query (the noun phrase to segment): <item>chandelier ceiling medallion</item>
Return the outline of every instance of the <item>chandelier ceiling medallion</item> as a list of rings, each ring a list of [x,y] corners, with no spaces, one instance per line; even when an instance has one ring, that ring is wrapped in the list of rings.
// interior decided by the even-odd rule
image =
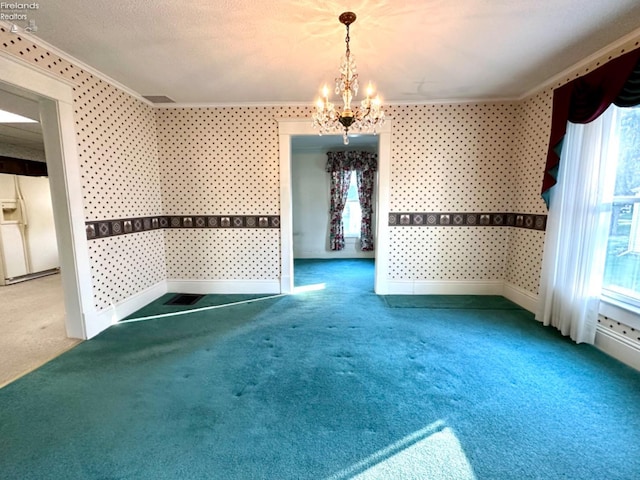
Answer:
[[[339,69],[340,76],[335,79],[335,93],[342,97],[343,105],[341,111],[335,108],[333,103],[329,102],[329,88],[325,85],[322,90],[322,97],[316,101],[316,109],[313,115],[313,126],[319,129],[319,134],[343,131],[343,141],[346,146],[349,142],[349,131],[353,130],[376,133],[376,127],[384,123],[384,113],[379,96],[373,97],[374,93],[373,85],[370,83],[366,91],[366,98],[361,101],[360,107],[351,107],[352,101],[357,94],[359,86],[357,69],[354,58],[351,54],[349,45],[350,41],[349,30],[350,25],[356,21],[356,15],[352,12],[344,12],[339,17],[339,21],[346,26],[346,52]]]

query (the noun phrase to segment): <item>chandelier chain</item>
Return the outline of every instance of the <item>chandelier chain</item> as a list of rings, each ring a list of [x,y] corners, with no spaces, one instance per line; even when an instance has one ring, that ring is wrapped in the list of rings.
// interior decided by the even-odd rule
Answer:
[[[346,25],[346,35],[345,39],[346,47],[346,54],[345,54],[347,58],[350,56],[350,40],[349,29],[349,25]]]

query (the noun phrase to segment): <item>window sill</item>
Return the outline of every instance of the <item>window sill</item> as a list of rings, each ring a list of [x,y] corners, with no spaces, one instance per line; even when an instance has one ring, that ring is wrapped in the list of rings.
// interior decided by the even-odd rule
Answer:
[[[640,308],[619,301],[608,297],[602,296],[600,301],[599,312],[600,314],[613,320],[622,323],[638,330],[640,330]]]

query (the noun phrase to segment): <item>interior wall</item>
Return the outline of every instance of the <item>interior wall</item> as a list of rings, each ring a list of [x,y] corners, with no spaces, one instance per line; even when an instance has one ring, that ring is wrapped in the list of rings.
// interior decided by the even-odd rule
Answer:
[[[547,214],[547,208],[540,195],[544,168],[546,160],[552,112],[553,90],[580,76],[585,74],[609,60],[640,46],[638,38],[631,37],[613,48],[601,52],[579,67],[557,78],[549,85],[529,95],[518,104],[516,140],[516,153],[512,166],[513,210],[535,214]],[[533,298],[537,298],[544,246],[544,232],[524,229],[511,229],[509,233],[507,263],[504,281],[509,285]]]
[[[264,107],[155,109],[60,57],[3,30],[4,50],[49,72],[75,82],[76,128],[83,181],[84,206],[88,230],[96,309],[105,309],[166,279],[213,280],[276,280],[279,276],[279,235],[278,136],[275,118],[308,118],[310,107]],[[391,214],[513,212],[516,189],[511,178],[520,107],[512,103],[388,106],[387,113],[396,126],[392,135]],[[505,278],[528,290],[536,290],[537,260],[526,269],[512,269],[508,275],[507,246],[515,258],[523,251],[540,256],[542,233],[495,226],[430,226],[394,225],[388,275],[391,280],[501,280]],[[235,228],[182,228],[195,224],[198,216],[207,222],[228,218]],[[179,228],[153,229],[154,221],[179,222]],[[255,227],[263,217],[270,228]],[[126,221],[134,223],[127,233]],[[137,219],[142,228],[135,229]]]
[[[553,90],[558,87],[596,68],[608,60],[640,46],[638,39],[632,37],[623,41],[617,46],[592,57],[589,61],[565,75],[559,77],[548,86],[530,95],[518,104],[518,110],[516,155],[512,166],[513,192],[513,210],[538,214],[546,213],[547,209],[540,195],[542,177],[546,159],[552,112]],[[519,229],[509,229],[507,263],[505,273],[505,284],[508,290],[535,310],[537,300],[544,247],[544,232],[535,230]],[[599,323],[607,326],[608,335],[618,335],[625,344],[634,344],[636,349],[640,348],[640,340],[634,334],[634,329],[624,325],[624,319],[616,318],[612,321],[602,316]],[[623,358],[617,351],[619,343],[617,339],[608,350],[615,356]],[[600,332],[595,340],[597,344],[602,337]],[[634,361],[637,362],[637,354]]]
[[[96,309],[104,309],[167,278],[198,280],[276,280],[279,276],[279,234],[278,139],[276,118],[308,118],[310,107],[260,107],[155,109],[43,49],[2,30],[8,52],[78,84],[75,94],[77,133],[83,181],[85,215],[93,230],[88,230]],[[391,213],[460,212],[508,212],[514,190],[508,174],[515,142],[517,105],[503,104],[388,106],[387,114],[397,126],[392,134]],[[390,279],[407,280],[504,279],[510,228],[494,226],[469,226],[459,227],[400,225],[392,229],[392,250],[388,275]],[[195,224],[198,216],[208,223],[212,220],[240,222],[236,228],[181,228]],[[125,220],[141,219],[141,230],[129,235],[114,235],[116,228],[126,229]],[[144,221],[157,218],[159,223],[177,221],[180,228],[146,229]],[[263,217],[271,228],[261,228],[246,224],[253,217],[257,225]]]
[[[521,102],[520,106],[517,138],[518,142],[517,154],[513,167],[513,174],[515,190],[514,208],[538,212],[546,212],[546,207],[540,196],[542,178],[546,160],[552,112],[553,90],[576,78],[586,74],[610,60],[632,50],[640,48],[640,39],[637,34],[623,39],[615,46],[597,53],[578,67],[557,78],[546,87],[530,95]],[[512,230],[509,237],[508,258],[505,281],[509,285],[535,300],[537,298],[544,246],[544,236],[541,232],[518,230]],[[640,364],[640,337],[636,328],[629,326],[638,323],[638,316],[628,311],[613,309],[602,316],[602,308],[608,308],[601,301],[601,313],[599,317],[595,343],[597,347],[628,364],[638,368]]]
[[[545,215],[548,212],[540,193],[549,135],[551,118],[552,90],[546,89],[520,102],[518,106],[517,118],[516,149],[511,175],[514,191],[512,207],[514,211]],[[514,229],[509,231],[507,261],[505,282],[511,288],[521,292],[533,299],[537,298],[544,243],[544,232],[536,230]]]
[[[391,281],[401,284],[405,282],[461,281],[484,282],[503,281],[507,261],[506,250],[510,228],[506,227],[506,214],[497,225],[490,216],[487,224],[482,224],[478,213],[511,213],[513,188],[510,171],[514,156],[515,134],[517,123],[517,105],[513,103],[479,103],[474,104],[441,104],[414,106],[390,106],[388,114],[398,120],[392,136],[391,193],[391,255],[388,274]]]
[[[0,28],[0,49],[40,69],[76,84],[74,97],[77,145],[81,170],[96,310],[105,309],[166,279],[277,280],[279,276],[279,150],[276,118],[309,118],[311,107],[164,108],[156,109],[42,47]],[[509,215],[525,214],[534,222],[547,213],[538,194],[550,116],[550,87],[519,102],[387,106],[387,116],[393,120],[389,221],[391,228],[391,253],[387,275],[394,281],[504,281],[532,295],[536,295],[544,237],[543,229],[509,222]],[[581,74],[608,58],[605,53],[575,74]],[[639,44],[630,41],[611,56]],[[558,80],[558,86],[574,77]],[[488,215],[484,224],[480,215]]]
[[[513,213],[515,186],[512,178],[517,146],[516,138],[520,111],[517,103],[488,103],[403,106],[388,106],[387,114],[397,126],[392,133],[391,198],[389,221],[393,226],[388,278],[396,282],[445,281],[501,282],[505,279],[510,231],[518,228],[507,227],[507,213]],[[279,232],[246,225],[245,217],[270,217],[279,215],[278,151],[277,118],[306,118],[310,109],[299,107],[259,107],[213,108],[162,108],[157,110],[160,166],[164,215],[174,216],[175,226],[190,227],[165,230],[168,278],[182,280],[276,280],[279,276]],[[197,228],[195,221],[209,222],[211,215],[215,221],[238,218],[238,226],[205,225],[212,228]],[[448,214],[452,222],[447,226],[428,223],[429,214]],[[480,213],[491,213],[492,223],[485,225],[481,220]],[[453,225],[459,213],[468,223]],[[408,214],[411,222],[394,221]],[[420,225],[413,221],[419,213],[424,221]],[[472,223],[470,214],[477,214],[476,223]],[[540,231],[532,235],[544,236]]]
[[[97,228],[88,228],[87,232],[93,282],[94,306],[99,312],[151,287],[165,279],[164,242],[163,232],[156,230],[142,231],[129,235],[116,236],[114,220],[131,219],[160,215],[162,210],[154,108],[33,42],[0,27],[0,49],[50,74],[74,83],[74,113],[78,156],[82,178],[83,202],[87,222],[96,222]]]
[[[291,161],[292,191],[293,219],[293,250],[294,258],[374,258],[375,252],[361,251],[359,238],[349,237],[345,239],[345,249],[340,251],[330,251],[329,245],[330,176],[326,171],[327,157],[327,149],[316,149],[318,150],[293,151]],[[375,233],[375,214],[372,229]],[[374,199],[376,195],[376,189],[374,189]],[[335,148],[328,151],[337,151]]]
[[[163,211],[178,228],[164,230],[167,261],[167,276],[170,281],[242,282],[246,285],[253,283],[257,289],[279,289],[280,267],[280,226],[279,144],[276,118],[310,116],[310,109],[299,107],[232,107],[226,108],[162,108],[157,110],[159,149]],[[211,290],[221,287],[219,283],[208,283]]]
[[[399,282],[446,281],[501,282],[505,279],[511,230],[525,230],[506,226],[514,207],[516,190],[513,179],[520,111],[518,103],[505,103],[390,106],[387,113],[397,126],[392,133],[391,198],[389,223],[407,214],[411,217],[410,223],[393,223],[388,279]],[[279,215],[278,152],[276,118],[303,118],[309,115],[309,109],[298,107],[241,107],[235,108],[162,108],[157,111],[163,210],[181,228],[187,220],[191,228],[165,229],[168,278],[183,280],[276,280],[279,275],[278,235],[276,231],[246,225],[244,217],[275,216]],[[239,220],[238,226],[230,229],[215,225],[197,229],[195,221],[209,222],[209,216]],[[427,223],[432,213],[449,215],[451,222],[447,226]],[[543,238],[542,231],[520,232],[515,236]],[[491,213],[491,223],[483,224],[480,213]],[[467,223],[453,225],[458,214]],[[423,223],[412,222],[420,213]],[[476,223],[472,223],[471,214],[477,214]],[[529,271],[527,278],[538,275]],[[316,247],[310,255],[318,255]],[[537,213],[526,209],[522,213]]]

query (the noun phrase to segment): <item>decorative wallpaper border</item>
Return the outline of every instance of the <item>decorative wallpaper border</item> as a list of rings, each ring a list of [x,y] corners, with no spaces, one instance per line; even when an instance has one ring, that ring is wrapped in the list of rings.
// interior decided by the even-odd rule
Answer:
[[[280,228],[280,217],[271,215],[260,216],[244,215],[225,215],[201,216],[165,216],[143,217],[94,221],[85,222],[87,240],[104,238],[152,230],[170,228]],[[393,212],[388,215],[389,226],[506,226],[543,231],[546,229],[547,215],[512,213],[446,213],[440,212],[398,213]]]
[[[505,226],[537,230],[543,231],[546,229],[547,215],[512,213],[479,213],[475,212],[465,213],[430,212],[408,213],[389,213],[389,226],[500,226]]]
[[[280,217],[271,215],[258,216],[244,215],[215,215],[181,216],[168,216],[140,217],[133,218],[93,221],[85,222],[87,239],[90,240],[159,229],[172,228],[280,228]]]

